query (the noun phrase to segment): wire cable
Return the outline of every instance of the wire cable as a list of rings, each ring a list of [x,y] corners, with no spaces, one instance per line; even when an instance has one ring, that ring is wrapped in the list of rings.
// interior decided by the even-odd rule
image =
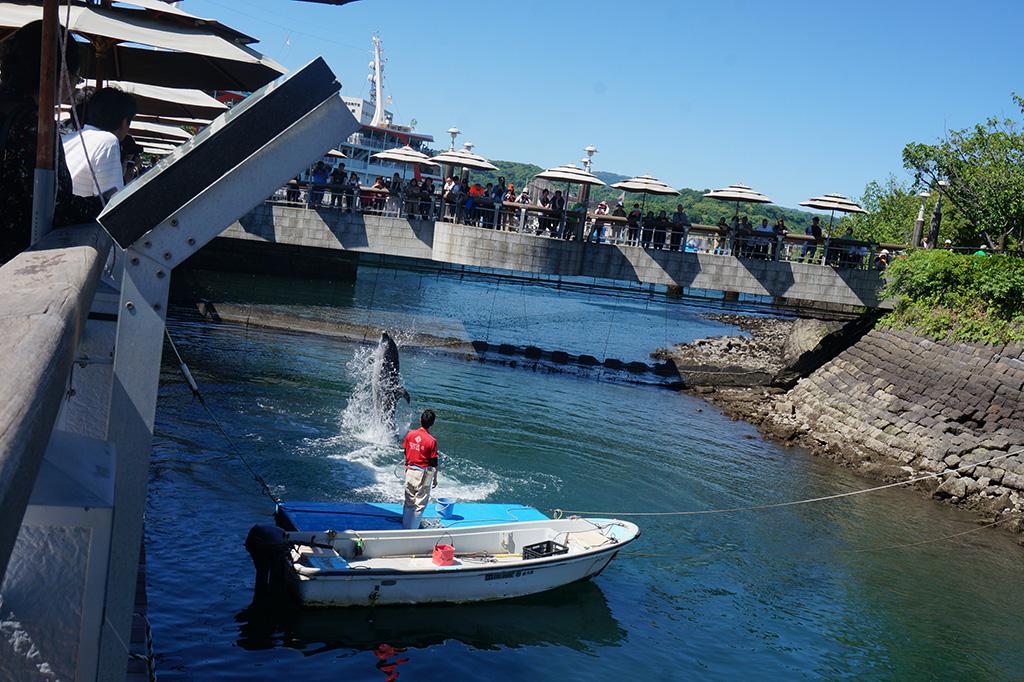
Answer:
[[[264,478],[254,469],[241,452],[205,400],[187,365],[179,352],[169,331],[165,325],[165,335],[177,359],[181,372],[193,395],[204,408],[228,444],[230,448],[261,487],[263,492],[277,505],[282,501],[274,494]]]

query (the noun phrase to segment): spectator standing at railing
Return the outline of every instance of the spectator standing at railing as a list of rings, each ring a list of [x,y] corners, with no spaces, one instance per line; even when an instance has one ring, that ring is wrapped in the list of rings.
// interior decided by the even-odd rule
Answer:
[[[666,211],[662,210],[658,214],[653,226],[653,239],[652,244],[655,249],[663,250],[665,245],[667,231],[670,229],[670,222]]]
[[[813,217],[811,226],[805,228],[805,235],[813,237],[813,243],[805,243],[801,250],[801,260],[808,262],[814,260],[816,253],[818,244],[823,242],[823,234],[819,217]]]
[[[521,204],[530,204],[530,197],[529,193],[528,188],[524,187],[516,198],[515,197],[515,202]]]
[[[878,254],[874,260],[874,269],[880,271],[884,270],[890,262],[890,252],[886,249],[882,249]]]
[[[357,171],[351,171],[345,183],[344,192],[347,203],[347,211],[351,212],[357,207],[356,203],[360,193],[360,179]]]
[[[383,211],[386,198],[388,195],[388,190],[385,184],[382,176],[378,176],[375,181],[370,191],[373,209],[378,214]]]
[[[585,241],[591,241],[592,238],[595,243],[602,243],[603,232],[605,228],[605,224],[600,217],[608,214],[609,210],[607,202],[602,200],[598,204],[595,210],[595,218],[590,228],[588,233],[585,237]]]
[[[685,251],[685,244],[691,224],[690,220],[684,209],[682,204],[677,204],[676,210],[671,217],[670,250],[675,251],[680,250],[680,245],[684,244],[681,250]]]
[[[551,232],[551,237],[557,237],[559,228],[565,215],[566,201],[562,194],[562,190],[556,190],[551,199],[551,205],[550,207],[554,214],[552,219]]]
[[[550,191],[545,187],[542,191],[538,201],[539,207],[546,209],[550,209],[551,200]],[[550,229],[551,219],[549,215],[541,214],[538,220],[538,234],[542,233]]]
[[[712,251],[718,254],[727,254],[729,251],[729,243],[733,230],[723,216],[717,224],[717,236]]]
[[[643,216],[639,203],[635,203],[627,216],[627,238],[630,244],[635,246],[639,244],[641,228],[641,224]]]
[[[298,174],[287,184],[286,195],[286,200],[289,202],[299,202],[300,198],[300,190],[299,188],[300,178]]]
[[[755,228],[756,235],[755,240],[755,249],[756,257],[763,259],[768,259],[772,242],[773,242],[774,231],[767,218],[763,218],[761,224]]]
[[[653,210],[649,210],[641,219],[641,246],[644,248],[650,248],[653,240],[653,234],[656,218]]]
[[[423,182],[421,186],[421,192],[420,207],[419,211],[421,218],[425,220],[430,218],[434,199],[435,190],[433,180],[428,177]]]
[[[618,222],[614,222],[609,227],[611,234],[608,240],[617,243],[624,241],[625,235],[625,226]],[[612,216],[625,219],[627,218],[627,214],[625,210],[623,202],[619,200],[616,205],[611,214]]]
[[[311,175],[311,182],[312,186],[310,196],[310,203],[314,206],[320,206],[323,202],[326,185],[329,179],[328,168],[322,161],[318,161],[313,168]]]
[[[778,251],[780,246],[781,241],[788,233],[783,216],[776,221],[773,232],[775,237],[772,241],[772,253],[771,257],[774,261],[779,259],[779,255]]]
[[[330,174],[331,192],[331,207],[340,209],[343,208],[343,187],[347,178],[345,164],[341,162],[333,168]]]

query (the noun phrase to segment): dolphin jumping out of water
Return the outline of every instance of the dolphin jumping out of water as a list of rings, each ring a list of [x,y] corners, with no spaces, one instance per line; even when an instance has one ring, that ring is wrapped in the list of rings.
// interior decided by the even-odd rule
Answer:
[[[404,398],[407,402],[411,401],[409,394],[401,382],[399,354],[397,345],[388,333],[382,332],[381,337],[374,355],[374,363],[371,381],[372,397],[376,415],[381,423],[393,428],[396,407],[399,397]]]

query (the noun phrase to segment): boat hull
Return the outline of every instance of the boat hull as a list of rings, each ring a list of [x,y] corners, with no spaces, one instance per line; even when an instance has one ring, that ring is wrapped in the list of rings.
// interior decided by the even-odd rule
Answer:
[[[325,575],[311,579],[297,574],[293,583],[295,594],[300,603],[307,606],[338,607],[435,603],[460,603],[506,599],[539,593],[592,577],[601,572],[622,548],[621,544],[604,551],[560,560],[528,562],[512,565],[495,565],[449,571],[392,574],[367,571],[365,575]]]

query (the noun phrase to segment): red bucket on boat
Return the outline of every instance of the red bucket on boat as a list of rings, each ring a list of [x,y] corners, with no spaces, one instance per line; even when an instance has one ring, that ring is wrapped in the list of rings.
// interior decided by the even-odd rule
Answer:
[[[446,566],[454,564],[454,558],[455,550],[454,546],[446,544],[438,544],[433,547],[432,558],[433,563],[439,566]]]

